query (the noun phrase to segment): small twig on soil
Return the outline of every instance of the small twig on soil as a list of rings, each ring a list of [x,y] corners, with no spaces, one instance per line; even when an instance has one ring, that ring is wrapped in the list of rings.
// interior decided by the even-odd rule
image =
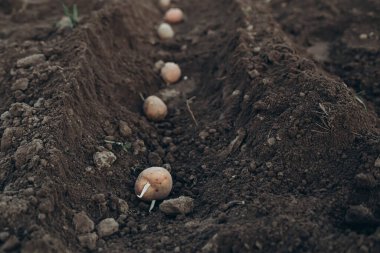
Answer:
[[[244,205],[245,203],[245,201],[242,201],[235,200],[231,201],[223,205],[222,208],[223,211],[226,211],[231,208],[237,205]]]
[[[193,121],[194,121],[195,125],[198,126],[198,124],[193,112],[192,111],[190,105],[190,103],[196,98],[195,96],[191,98],[186,100],[186,105],[189,112],[191,116]]]
[[[139,95],[143,102],[145,101],[145,99],[142,93],[140,92],[139,91]]]

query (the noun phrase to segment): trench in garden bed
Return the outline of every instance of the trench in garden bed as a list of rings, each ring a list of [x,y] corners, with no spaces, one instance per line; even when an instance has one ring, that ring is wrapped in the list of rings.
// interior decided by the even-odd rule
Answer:
[[[373,130],[371,114],[364,111],[344,85],[327,77],[310,61],[304,58],[285,43],[283,37],[267,14],[268,9],[243,1],[216,1],[208,0],[197,3],[179,3],[188,15],[187,23],[176,26],[177,33],[176,42],[156,43],[155,27],[163,15],[151,1],[130,1],[109,3],[86,23],[75,30],[62,45],[61,63],[65,68],[64,77],[57,88],[62,92],[51,146],[57,147],[61,152],[51,149],[49,160],[53,166],[48,172],[54,181],[56,213],[54,213],[54,233],[68,242],[77,237],[72,228],[62,233],[61,226],[71,227],[73,213],[84,210],[96,223],[107,217],[118,217],[117,211],[111,208],[103,211],[91,198],[100,192],[106,195],[108,204],[112,204],[111,195],[126,199],[131,208],[127,221],[135,224],[126,230],[123,223],[121,238],[117,235],[106,239],[110,249],[131,248],[141,252],[147,244],[158,250],[172,250],[176,245],[198,250],[220,230],[222,235],[217,244],[224,248],[254,246],[256,238],[263,239],[265,249],[274,249],[270,242],[276,228],[264,224],[273,220],[285,225],[297,236],[304,222],[311,231],[314,226],[320,226],[320,234],[324,233],[321,223],[328,224],[328,232],[336,232],[334,225],[340,225],[346,202],[340,195],[347,197],[351,182],[357,171],[364,169],[359,162],[360,151],[367,150],[372,160],[373,151],[365,138],[352,137],[351,130],[364,135]],[[134,180],[141,170],[152,165],[148,155],[154,151],[163,161],[171,164],[175,185],[171,196],[187,195],[195,198],[195,213],[185,217],[169,218],[156,210],[148,216],[148,204],[139,201],[133,193]],[[146,96],[165,88],[157,73],[152,70],[154,62],[160,59],[177,61],[188,78],[174,87],[194,87],[191,91],[175,100],[168,101],[170,112],[168,120],[154,125],[142,116],[140,92]],[[112,136],[115,140],[130,143],[133,148],[127,152],[116,146],[111,147],[118,159],[111,169],[95,170],[92,155],[104,144],[105,136]],[[335,128],[331,133],[315,133],[321,109],[317,103],[322,103],[331,108],[332,124]],[[193,96],[197,96],[191,107],[200,126],[195,128],[184,101]],[[126,121],[132,129],[132,136],[122,137],[118,128],[120,120]],[[171,137],[176,148],[170,149],[163,141],[163,137]],[[316,217],[304,214],[312,205],[320,223],[315,222]],[[281,218],[288,215],[301,221],[295,225]],[[158,239],[169,235],[179,237],[162,244]],[[227,207],[223,204],[244,200],[247,204]],[[268,145],[268,137],[276,138],[276,146]],[[200,221],[199,227],[183,226],[194,221]],[[349,159],[340,158],[345,151]],[[300,96],[301,91],[306,93],[307,99]],[[237,137],[237,145],[229,145]],[[182,50],[183,43],[187,45],[187,50]],[[253,50],[259,45],[262,51]],[[141,140],[147,150],[142,150]]]
[[[61,173],[59,179],[66,184],[55,203],[76,210],[87,210],[96,222],[115,213],[101,213],[91,200],[92,195],[99,193],[112,194],[127,200],[132,211],[142,223],[149,223],[163,215],[155,213],[145,219],[147,206],[136,199],[133,188],[135,179],[141,170],[152,165],[148,160],[148,152],[166,152],[163,157],[164,163],[172,160],[167,155],[168,147],[162,143],[162,137],[172,137],[179,151],[173,154],[172,173],[175,182],[181,182],[174,187],[172,196],[189,195],[195,198],[203,191],[201,187],[194,187],[197,179],[202,181],[202,153],[205,145],[197,142],[198,150],[194,153],[194,139],[198,136],[199,130],[193,123],[185,103],[186,97],[197,96],[192,108],[200,127],[207,127],[211,121],[216,119],[221,111],[222,99],[221,94],[214,98],[209,90],[211,86],[216,91],[221,88],[221,82],[215,78],[215,72],[219,71],[218,77],[222,78],[223,70],[216,70],[220,61],[225,60],[232,63],[229,56],[236,44],[235,29],[240,20],[231,20],[222,24],[219,17],[222,4],[230,15],[239,17],[237,5],[228,0],[217,3],[211,1],[200,5],[201,15],[188,5],[183,7],[188,15],[188,22],[175,27],[178,32],[176,42],[159,42],[152,46],[151,41],[156,40],[155,29],[162,15],[156,7],[146,2],[131,4],[127,2],[119,6],[110,5],[98,13],[85,27],[80,27],[67,40],[73,42],[64,45],[63,62],[67,64],[63,89],[67,94],[64,99],[62,124],[57,133],[63,144],[60,148],[66,152],[58,166]],[[196,89],[169,102],[170,115],[165,122],[154,124],[146,120],[142,115],[140,93],[146,96],[153,94],[165,87],[157,74],[153,72],[153,64],[158,59],[178,61],[188,79],[176,85],[180,90],[188,85]],[[95,170],[94,174],[86,172],[85,168],[92,165],[92,156],[101,145],[105,145],[104,140],[107,135],[112,135],[119,141],[130,143],[137,150],[136,139],[144,140],[147,152],[135,153],[126,153],[118,147],[113,147],[118,160],[110,170]],[[118,131],[119,120],[127,121],[133,131],[133,136],[126,138],[121,137]],[[210,109],[209,103],[216,114],[209,113],[206,117],[202,110]],[[141,22],[147,14],[154,21]],[[179,48],[185,44],[189,45],[187,51]],[[216,18],[210,23],[209,17]],[[165,219],[161,222],[172,222]]]

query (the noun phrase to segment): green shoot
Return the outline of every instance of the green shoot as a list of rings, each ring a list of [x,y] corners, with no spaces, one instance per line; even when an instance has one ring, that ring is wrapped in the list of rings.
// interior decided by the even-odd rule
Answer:
[[[118,142],[105,140],[105,143],[107,143],[121,147],[125,152],[129,152],[131,150],[132,146],[133,145],[129,142],[122,143],[124,142]]]
[[[70,19],[71,27],[72,28],[76,26],[79,22],[79,14],[78,9],[76,4],[73,5],[72,9],[71,9],[66,5],[62,2],[63,10],[64,11],[64,15]]]

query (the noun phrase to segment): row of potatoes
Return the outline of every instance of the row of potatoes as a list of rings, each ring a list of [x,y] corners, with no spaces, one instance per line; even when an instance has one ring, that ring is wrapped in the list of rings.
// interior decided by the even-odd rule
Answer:
[[[145,201],[152,201],[149,211],[150,212],[154,207],[156,200],[161,200],[167,198],[171,191],[173,183],[171,174],[165,168],[159,167],[150,167],[141,172],[136,181],[135,186],[135,194],[141,199]],[[159,5],[163,10],[167,10],[164,16],[165,23],[160,24],[157,31],[159,38],[163,40],[168,40],[173,38],[175,34],[170,24],[176,24],[182,22],[184,19],[184,13],[178,8],[170,8],[171,4],[171,0],[159,0]],[[161,121],[166,118],[168,111],[166,104],[157,96],[152,95],[146,98],[144,101],[143,109],[146,116],[149,120],[156,121]],[[168,62],[159,66],[161,77],[167,85],[173,84],[179,81],[182,75],[180,67],[176,63]]]

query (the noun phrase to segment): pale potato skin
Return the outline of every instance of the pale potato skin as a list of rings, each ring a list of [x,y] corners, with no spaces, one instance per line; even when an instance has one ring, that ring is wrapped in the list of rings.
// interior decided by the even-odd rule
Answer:
[[[171,174],[165,168],[159,167],[150,167],[141,172],[136,181],[135,186],[135,191],[136,195],[140,195],[143,189],[148,181],[151,185],[147,191],[141,199],[145,201],[160,200],[165,199],[170,193],[172,189],[173,184]]]
[[[145,99],[143,107],[144,112],[147,118],[153,121],[160,121],[164,120],[167,115],[168,111],[166,104],[158,97],[156,96],[149,96],[149,97]]]
[[[184,18],[184,15],[181,9],[177,8],[170,8],[166,13],[164,17],[164,20],[169,23],[174,24],[182,22]]]
[[[164,10],[170,7],[171,1],[169,0],[159,0],[159,4],[160,8]]]
[[[166,23],[162,23],[158,28],[157,33],[158,31],[158,36],[163,40],[168,40],[173,38],[175,34],[174,31],[170,25]]]
[[[163,79],[167,84],[171,84],[175,83],[180,79],[182,74],[181,71],[180,67],[176,64],[172,62],[167,62],[169,63],[165,63],[161,70],[161,76]]]

